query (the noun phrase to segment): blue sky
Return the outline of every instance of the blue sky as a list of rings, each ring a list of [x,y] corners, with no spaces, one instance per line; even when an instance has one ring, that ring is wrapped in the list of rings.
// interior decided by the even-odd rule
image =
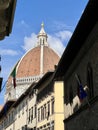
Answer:
[[[88,0],[17,0],[16,10],[15,13],[12,31],[9,37],[7,37],[2,41],[0,41],[0,47],[1,61],[2,71],[0,75],[3,77],[3,84],[5,83],[9,75],[12,68],[15,64],[29,49],[33,48],[37,41],[36,37],[39,32],[41,27],[41,23],[44,22],[45,30],[48,35],[48,42],[50,46],[51,47],[61,56],[63,52],[80,18],[87,4]],[[0,95],[0,104],[3,104],[5,88],[4,88]]]

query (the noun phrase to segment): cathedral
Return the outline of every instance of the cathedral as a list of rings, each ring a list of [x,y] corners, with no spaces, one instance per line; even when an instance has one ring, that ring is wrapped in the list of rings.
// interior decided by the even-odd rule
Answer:
[[[41,29],[37,37],[38,41],[36,47],[27,52],[18,62],[13,68],[11,72],[6,85],[5,102],[3,107],[0,112],[0,130],[98,130],[98,12],[98,0],[90,0],[87,5],[71,38],[59,62],[59,56],[49,47],[47,39],[48,37],[44,30],[44,24],[41,25]],[[13,78],[13,73],[14,75],[14,81]]]
[[[55,69],[55,65],[57,65],[60,58],[53,49],[50,48],[47,39],[48,37],[44,29],[44,25],[42,22],[41,27],[41,29],[37,36],[38,41],[35,46],[35,47],[30,50],[24,55],[23,56],[13,68],[11,73],[8,79],[7,85],[6,85],[5,102],[8,100],[17,99],[19,98],[21,94],[25,92],[30,85],[34,82],[38,82],[43,76],[46,72],[51,71],[53,71]],[[16,87],[14,86],[13,79],[13,74],[12,76],[13,71],[15,71],[15,75],[16,81],[15,80]]]
[[[60,129],[64,130],[64,125],[63,121],[64,119],[63,96],[64,98],[63,91],[63,82],[54,82],[54,72],[57,68],[58,63],[60,58],[58,54],[51,48],[49,46],[48,41],[48,37],[44,29],[44,25],[42,22],[41,27],[41,29],[37,36],[38,41],[37,42],[34,48],[33,48],[26,53],[16,64],[13,68],[8,78],[8,80],[6,86],[5,99],[5,103],[3,107],[0,112],[0,130],[4,130],[2,129],[9,130],[43,130],[41,129],[48,130],[53,130]]]

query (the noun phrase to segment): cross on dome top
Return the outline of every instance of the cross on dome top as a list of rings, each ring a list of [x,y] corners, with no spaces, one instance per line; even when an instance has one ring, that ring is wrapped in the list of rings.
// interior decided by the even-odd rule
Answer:
[[[45,28],[44,27],[44,23],[42,21],[41,27]]]

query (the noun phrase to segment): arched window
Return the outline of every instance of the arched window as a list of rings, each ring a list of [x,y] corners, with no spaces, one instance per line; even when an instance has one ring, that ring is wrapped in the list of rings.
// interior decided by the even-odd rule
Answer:
[[[90,99],[91,98],[94,96],[93,83],[93,71],[90,63],[88,63],[87,68],[87,84],[89,91],[88,95]]]
[[[43,40],[43,46],[44,44],[44,38]]]
[[[40,46],[42,43],[42,39],[40,39]]]

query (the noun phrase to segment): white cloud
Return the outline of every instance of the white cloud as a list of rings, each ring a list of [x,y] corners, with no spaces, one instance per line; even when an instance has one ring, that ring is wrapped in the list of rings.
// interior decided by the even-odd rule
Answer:
[[[18,24],[17,23],[18,27],[22,26],[26,28],[30,27],[29,26],[24,20],[21,20]]]
[[[52,21],[54,22],[50,25],[52,26],[54,30],[59,30],[57,31],[62,30],[66,29],[67,25],[65,23],[58,21]]]
[[[50,47],[54,50],[60,55],[62,55],[62,54],[64,50],[65,46],[64,45],[66,41],[67,43],[70,38],[72,34],[70,31],[58,31],[60,32],[56,33],[53,35],[48,34],[48,42]],[[34,33],[32,33],[30,37],[26,37],[28,36],[24,37],[24,45],[21,47],[26,51],[27,51],[32,48],[34,48],[35,45],[36,47],[37,41],[37,35]]]
[[[20,23],[24,25],[25,24],[26,24],[24,20],[23,21],[22,19]]]
[[[13,56],[18,55],[18,52],[14,50],[8,49],[0,49],[0,54],[3,55],[8,55]]]
[[[26,51],[27,51],[32,48],[34,48],[35,44],[36,46],[37,40],[37,35],[34,33],[32,33],[30,37],[25,36],[24,39],[24,45],[21,47]]]
[[[50,35],[48,35],[48,42],[50,47],[54,50],[60,55],[63,53],[65,47],[64,46],[62,41],[57,37]]]
[[[49,26],[50,29],[51,27],[51,30],[57,31],[66,30],[70,30],[68,29],[73,30],[74,28],[74,27],[70,25],[66,25],[65,22],[59,21],[53,21]]]
[[[63,41],[68,41],[72,35],[72,32],[68,31],[58,31],[60,32],[56,33],[56,36],[62,40]]]

